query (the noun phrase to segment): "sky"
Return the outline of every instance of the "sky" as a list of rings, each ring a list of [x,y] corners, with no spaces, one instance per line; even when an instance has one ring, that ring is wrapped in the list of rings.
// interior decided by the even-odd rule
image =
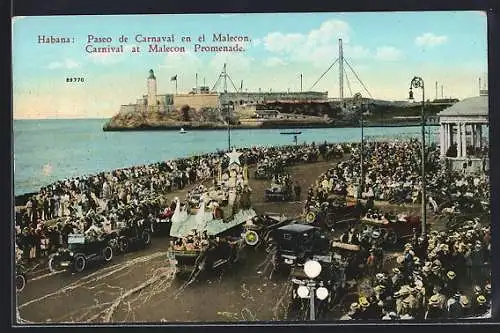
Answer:
[[[443,85],[444,97],[465,98],[479,95],[478,78],[487,76],[487,18],[484,12],[475,11],[447,12],[300,13],[264,14],[221,14],[18,17],[13,18],[13,119],[74,118],[109,118],[119,111],[120,105],[133,103],[146,92],[146,81],[149,69],[153,69],[157,78],[158,94],[175,93],[175,83],[170,78],[177,74],[177,88],[179,93],[189,92],[196,84],[196,73],[199,85],[205,84],[213,88],[222,70],[223,64],[227,62],[227,72],[238,90],[243,80],[243,91],[299,91],[301,72],[304,92],[311,89],[313,85],[339,56],[338,39],[342,38],[345,59],[352,69],[345,65],[344,96],[351,96],[358,92],[367,97],[389,100],[406,100],[411,79],[415,76],[421,76],[425,83],[425,97],[432,99],[436,97],[435,85],[438,81],[438,98]],[[166,45],[184,47],[184,52],[148,52],[148,43],[135,40],[137,35],[156,37],[175,35],[175,41]],[[331,99],[339,96],[339,68],[337,62],[311,90],[326,91]],[[233,46],[238,43],[244,50],[240,52],[195,52],[195,43],[204,46]],[[235,36],[248,36],[249,42],[213,42],[213,33]],[[116,47],[124,45],[124,53],[88,53],[86,47]],[[69,43],[39,43],[40,36],[67,38]],[[112,42],[89,42],[89,34],[95,38],[111,38]],[[83,78],[83,82],[65,82],[72,77]],[[121,35],[128,37],[128,42],[120,43]],[[197,42],[201,34],[205,34],[205,42]],[[139,47],[141,52],[132,52],[133,47]],[[186,36],[191,37],[191,41],[181,41]],[[420,98],[420,92],[415,92],[415,99]],[[230,83],[227,90],[235,91]],[[219,84],[215,90],[224,89]]]

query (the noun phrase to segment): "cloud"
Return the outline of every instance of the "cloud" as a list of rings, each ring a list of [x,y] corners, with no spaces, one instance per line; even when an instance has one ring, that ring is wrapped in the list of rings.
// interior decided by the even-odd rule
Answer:
[[[260,45],[262,42],[262,40],[258,38],[256,38],[251,41],[251,45],[255,47]]]
[[[375,56],[376,59],[382,61],[395,61],[401,59],[403,55],[402,51],[392,46],[383,46],[377,48]]]
[[[287,64],[287,62],[280,58],[276,57],[271,57],[267,59],[264,64],[268,67],[272,67],[283,66]]]
[[[304,34],[298,33],[290,33],[286,34],[279,32],[273,32],[262,38],[264,47],[268,51],[282,55],[282,59],[301,62],[308,62],[318,67],[322,67],[326,66],[335,60],[338,56],[338,39],[342,37],[345,56],[349,58],[363,58],[372,56],[370,52],[366,47],[358,45],[354,45],[350,43],[350,27],[345,21],[333,19],[323,22],[317,29],[313,29]]]
[[[425,33],[420,36],[416,37],[415,42],[415,44],[419,46],[430,47],[436,46],[445,43],[448,39],[448,37],[444,35],[440,36],[435,35],[432,33]]]
[[[48,64],[47,67],[49,69],[61,69],[59,68],[70,69],[80,67],[80,64],[74,60],[72,59],[64,59],[66,60],[60,62],[58,61],[54,61]]]
[[[254,58],[246,55],[242,53],[216,53],[209,62],[209,67],[219,73],[223,68],[224,63],[228,64],[227,65],[227,70],[229,74],[233,73],[237,73],[246,72],[250,70]]]

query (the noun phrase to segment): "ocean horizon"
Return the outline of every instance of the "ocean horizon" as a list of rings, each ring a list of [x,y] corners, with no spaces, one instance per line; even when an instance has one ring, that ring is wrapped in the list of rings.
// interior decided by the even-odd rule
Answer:
[[[108,118],[72,119],[18,119],[13,121],[14,143],[14,192],[15,196],[38,191],[42,187],[66,178],[95,174],[99,172],[152,163],[228,149],[227,131],[216,130],[191,131],[181,135],[176,131],[103,132],[102,127]],[[232,129],[231,134],[231,145],[240,148],[258,146],[289,145],[293,144],[293,136],[279,134],[284,129]],[[299,143],[346,142],[360,142],[361,134],[360,128],[325,128],[311,129],[299,129],[303,133],[298,136]],[[421,127],[368,127],[364,129],[365,140],[379,137],[387,138],[420,137]],[[436,139],[434,126],[428,128],[434,133],[428,136],[432,141]]]

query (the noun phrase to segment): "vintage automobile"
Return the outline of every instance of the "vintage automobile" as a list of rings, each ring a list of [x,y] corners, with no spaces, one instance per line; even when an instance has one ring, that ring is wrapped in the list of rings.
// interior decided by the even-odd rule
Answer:
[[[190,237],[189,236],[182,240],[183,243],[177,243],[173,242],[172,249],[169,254],[170,263],[176,266],[176,276],[182,276],[186,274],[190,276],[197,272],[210,272],[219,267],[225,264],[233,264],[238,262],[243,245],[242,239],[238,237],[226,235],[227,236],[210,237],[199,242],[196,236]]]
[[[117,238],[118,246],[120,252],[125,253],[132,248],[138,248],[140,247],[145,248],[151,244],[151,229],[150,225],[142,219],[137,221],[126,224],[125,223],[121,224],[120,228],[116,231],[118,239]]]
[[[350,222],[359,220],[362,213],[363,208],[360,203],[354,202],[348,202],[345,196],[332,194],[328,198],[325,202],[315,205],[309,207],[308,211],[305,215],[305,222],[312,225],[328,229],[335,228],[337,224]]]
[[[155,218],[153,218],[151,223],[150,224],[150,230],[152,234],[164,234],[168,235],[169,230],[171,226],[171,216],[173,215],[173,211],[169,210],[165,210],[165,211],[161,213]]]
[[[17,263],[16,264],[16,270],[15,279],[16,291],[18,292],[22,291],[25,287],[27,283],[27,278],[26,269],[23,264]]]
[[[105,262],[111,262],[114,253],[113,248],[116,248],[116,234],[105,234],[99,237],[89,237],[83,234],[72,234],[68,235],[68,248],[59,248],[58,252],[51,254],[48,261],[49,268],[51,272],[58,271],[62,269],[67,269],[73,272],[80,273],[84,271],[90,261],[95,261],[102,260]]]
[[[278,228],[273,231],[270,236],[270,240],[273,246],[271,250],[273,254],[273,263],[275,271],[282,273],[289,272],[297,265],[303,265],[306,260],[315,258],[319,260],[328,260],[317,256],[329,255],[330,242],[326,235],[319,228],[309,225],[297,223],[293,223]]]
[[[284,168],[285,168],[282,162],[280,161],[273,161],[275,162],[265,163],[259,163],[256,168],[254,175],[255,179],[260,180],[266,180],[271,179],[276,175],[283,174],[284,172]]]
[[[265,189],[264,198],[265,201],[289,201],[294,198],[294,194],[291,182],[289,180],[279,184],[274,184],[269,188]]]
[[[415,233],[418,234],[421,232],[421,225],[420,216],[401,214],[393,216],[386,214],[374,212],[369,212],[361,219],[360,232],[360,238],[368,237],[369,238],[376,238],[380,241],[382,245],[389,246],[394,246],[403,240],[412,237]]]
[[[214,216],[212,212],[205,211],[206,206],[202,198],[200,206],[195,215],[187,211],[181,211],[181,206],[178,200],[172,220],[172,226],[169,235],[174,238],[168,252],[169,263],[176,268],[176,276],[191,276],[203,272],[210,272],[222,265],[236,263],[241,258],[243,249],[247,244],[245,240],[245,222],[255,217],[257,213],[252,209],[247,209],[236,212],[232,217],[225,220],[219,216]]]
[[[267,246],[269,243],[269,238],[272,231],[284,225],[291,223],[294,220],[281,214],[266,212],[266,213],[256,216],[246,222],[244,226],[245,230],[244,240],[248,245],[257,247],[261,245]]]

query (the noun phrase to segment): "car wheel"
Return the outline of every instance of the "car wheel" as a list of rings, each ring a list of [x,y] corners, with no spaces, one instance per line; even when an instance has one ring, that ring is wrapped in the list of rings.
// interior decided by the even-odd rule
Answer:
[[[392,230],[391,230],[386,233],[386,237],[385,239],[387,243],[387,244],[392,246],[396,245],[398,241],[398,237],[396,233]]]
[[[107,248],[106,246],[102,252],[105,262],[110,262],[112,260],[113,256],[113,252],[112,248],[108,246]]]
[[[48,262],[49,269],[52,273],[60,270],[60,265],[59,265],[57,260],[54,259],[56,258],[50,258]]]
[[[143,241],[145,246],[149,246],[151,243],[151,234],[147,231],[143,231],[142,236],[142,241]]]
[[[26,278],[23,274],[19,274],[17,275],[16,276],[16,291],[20,292],[21,291],[25,288],[26,284]]]
[[[83,272],[86,266],[87,260],[84,255],[80,254],[79,254],[75,256],[73,260],[73,268],[75,272],[79,273]]]
[[[125,237],[120,237],[118,241],[119,244],[119,248],[122,253],[128,252],[127,251],[129,247],[129,240]]]

